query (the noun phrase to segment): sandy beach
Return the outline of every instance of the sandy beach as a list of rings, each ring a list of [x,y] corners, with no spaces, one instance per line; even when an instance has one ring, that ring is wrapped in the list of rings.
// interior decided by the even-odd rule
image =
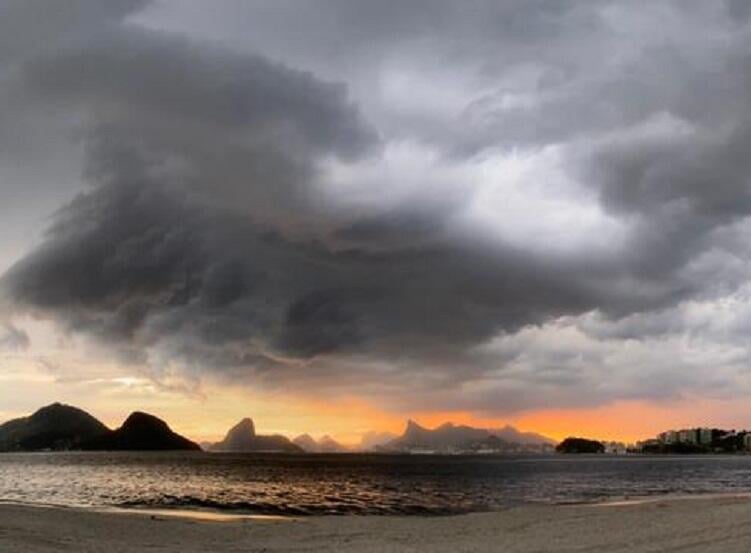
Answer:
[[[631,553],[667,551],[702,552],[747,552],[751,544],[751,499],[738,497],[659,501],[646,503],[608,506],[526,506],[499,512],[435,518],[401,517],[318,517],[286,520],[238,518],[219,520],[179,517],[162,514],[140,514],[10,505],[0,505],[0,549],[3,553],[88,552],[128,553],[145,551],[171,553],[216,552],[337,551],[370,552],[464,552],[627,551]]]

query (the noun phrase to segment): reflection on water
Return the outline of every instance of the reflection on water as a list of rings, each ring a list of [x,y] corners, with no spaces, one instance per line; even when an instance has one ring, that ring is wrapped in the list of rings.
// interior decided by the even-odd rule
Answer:
[[[284,455],[180,453],[42,453],[38,454],[0,454],[0,500],[82,506],[122,506],[161,509],[202,509],[236,513],[272,515],[351,514],[447,514],[498,509],[522,503],[562,503],[619,500],[630,497],[751,492],[751,457],[737,456],[671,457],[540,457],[536,458],[355,455]]]

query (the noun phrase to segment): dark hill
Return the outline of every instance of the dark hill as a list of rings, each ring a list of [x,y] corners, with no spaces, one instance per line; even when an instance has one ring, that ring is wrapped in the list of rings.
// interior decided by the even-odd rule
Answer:
[[[574,437],[569,437],[556,446],[556,451],[560,453],[574,454],[591,453],[604,453],[605,449],[604,445],[598,441]]]
[[[84,443],[98,438],[110,432],[106,426],[94,417],[82,410],[74,407],[55,403],[40,409],[30,416],[12,420],[0,425],[0,451],[19,451],[64,450],[77,449]]]
[[[199,445],[173,432],[165,422],[155,416],[140,412],[134,412],[127,419],[120,428],[82,445],[82,449],[93,450],[134,450],[138,451],[161,450],[201,450]]]
[[[251,418],[245,418],[229,430],[223,441],[214,444],[211,448],[212,451],[227,452],[292,452],[297,453],[304,452],[302,448],[292,442],[284,436],[278,435],[259,435],[255,433],[255,427]]]

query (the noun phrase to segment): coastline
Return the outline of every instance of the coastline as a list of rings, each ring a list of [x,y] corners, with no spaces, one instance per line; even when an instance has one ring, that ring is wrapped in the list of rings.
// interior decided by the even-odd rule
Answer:
[[[312,517],[283,519],[250,517],[206,517],[201,514],[138,512],[126,509],[100,510],[0,503],[0,550],[4,553],[45,553],[58,551],[128,553],[150,550],[164,553],[281,551],[337,551],[378,552],[382,551],[439,552],[500,550],[505,552],[576,551],[626,551],[634,553],[674,550],[705,552],[746,552],[751,541],[751,498],[747,495],[659,499],[623,504],[549,505],[528,505],[495,512],[442,517],[357,516]]]

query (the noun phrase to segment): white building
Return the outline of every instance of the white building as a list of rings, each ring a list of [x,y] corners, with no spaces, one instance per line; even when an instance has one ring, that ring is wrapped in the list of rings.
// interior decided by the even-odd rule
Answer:
[[[675,444],[678,440],[678,433],[673,430],[669,430],[658,435],[659,441],[665,444]]]
[[[698,440],[697,431],[693,429],[685,429],[678,432],[678,440],[680,443],[697,444]]]
[[[702,445],[710,445],[712,441],[712,429],[708,428],[700,428],[698,431],[698,443]]]
[[[605,453],[609,454],[620,455],[625,455],[627,452],[627,447],[625,443],[619,442],[603,442],[605,449]]]

